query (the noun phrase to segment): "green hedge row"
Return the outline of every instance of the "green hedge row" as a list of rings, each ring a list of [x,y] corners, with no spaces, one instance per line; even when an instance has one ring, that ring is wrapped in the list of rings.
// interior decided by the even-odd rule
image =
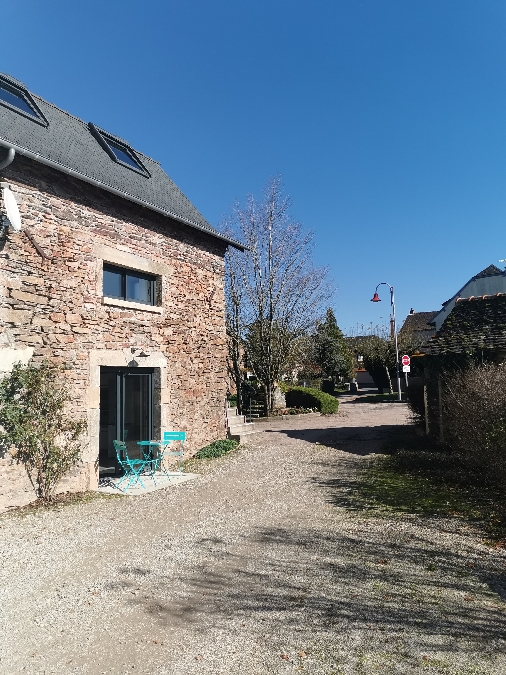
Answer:
[[[339,403],[337,399],[332,396],[317,389],[291,386],[286,393],[286,403],[287,407],[301,407],[317,409],[323,414],[329,414],[337,412]]]
[[[213,442],[209,445],[199,450],[194,457],[197,459],[210,459],[219,457],[233,450],[238,444],[237,440],[227,439],[219,440]]]

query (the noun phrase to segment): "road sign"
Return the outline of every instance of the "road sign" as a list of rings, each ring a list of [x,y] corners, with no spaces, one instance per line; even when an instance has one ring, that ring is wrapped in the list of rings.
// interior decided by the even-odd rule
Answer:
[[[403,372],[405,373],[409,373],[410,371],[410,365],[403,365]]]
[[[407,355],[403,355],[401,360],[403,366],[409,366],[410,364],[410,357]]]

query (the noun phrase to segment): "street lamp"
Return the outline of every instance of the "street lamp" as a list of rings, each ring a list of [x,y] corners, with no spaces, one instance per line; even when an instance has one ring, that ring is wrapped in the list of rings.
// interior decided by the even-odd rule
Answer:
[[[387,285],[390,290],[390,296],[392,311],[393,326],[394,332],[394,337],[396,357],[396,373],[397,379],[398,401],[400,402],[402,401],[400,380],[399,361],[398,343],[397,336],[397,331],[395,310],[394,295],[394,287],[386,282],[382,282],[377,285],[375,292],[371,301],[374,302],[380,302],[381,300],[377,292],[380,285]]]

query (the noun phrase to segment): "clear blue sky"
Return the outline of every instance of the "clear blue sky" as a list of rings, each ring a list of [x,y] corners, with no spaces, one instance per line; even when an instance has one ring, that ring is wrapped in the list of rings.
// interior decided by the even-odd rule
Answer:
[[[342,329],[377,321],[388,314],[387,293],[381,306],[368,302],[378,281],[395,284],[399,319],[413,307],[418,311],[436,309],[478,271],[506,256],[505,228],[506,214],[506,5],[503,0],[326,0],[254,0],[118,1],[18,0],[2,4],[2,42],[0,70],[11,74],[47,100],[128,140],[133,146],[156,159],[211,223],[216,226],[235,200],[260,191],[270,175],[281,174],[293,202],[292,215],[315,233],[315,261],[328,266],[339,289],[333,303]]]

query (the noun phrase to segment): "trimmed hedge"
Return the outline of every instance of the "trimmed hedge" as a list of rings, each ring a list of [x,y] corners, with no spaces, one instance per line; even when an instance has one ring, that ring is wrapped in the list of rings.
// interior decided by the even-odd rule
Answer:
[[[323,414],[329,414],[337,412],[339,404],[338,400],[332,396],[317,389],[300,387],[290,387],[286,395],[286,403],[287,407],[300,407],[317,409]]]

